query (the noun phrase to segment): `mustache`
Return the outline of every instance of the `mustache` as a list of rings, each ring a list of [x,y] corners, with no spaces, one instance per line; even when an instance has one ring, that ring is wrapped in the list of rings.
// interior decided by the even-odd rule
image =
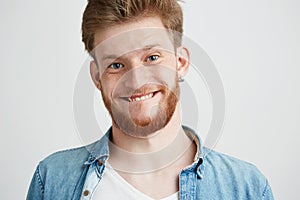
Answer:
[[[153,93],[160,91],[160,92],[164,92],[168,90],[168,87],[165,85],[160,84],[156,84],[150,83],[152,84],[147,83],[140,87],[135,89],[131,88],[120,88],[120,92],[116,91],[113,96],[114,97],[128,98],[136,96],[140,96],[148,94]]]
[[[144,85],[146,86],[142,86],[142,87],[135,90],[129,95],[132,96],[136,96],[140,95],[147,94],[159,91],[165,91],[167,89],[166,86],[160,85],[150,86]]]

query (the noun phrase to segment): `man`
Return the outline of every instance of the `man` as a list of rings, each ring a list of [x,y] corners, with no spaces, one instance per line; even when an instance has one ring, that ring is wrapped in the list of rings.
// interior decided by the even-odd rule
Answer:
[[[179,96],[180,94],[179,83],[187,72],[189,67],[189,52],[187,48],[181,46],[182,22],[182,11],[176,0],[89,0],[83,16],[82,31],[83,41],[87,50],[93,58],[90,64],[91,77],[96,87],[100,90],[105,105],[112,118],[112,126],[100,140],[88,146],[56,153],[41,161],[36,170],[29,189],[27,199],[140,199],[273,199],[272,192],[267,180],[253,165],[213,151],[202,146],[200,140],[194,131],[181,125]]]

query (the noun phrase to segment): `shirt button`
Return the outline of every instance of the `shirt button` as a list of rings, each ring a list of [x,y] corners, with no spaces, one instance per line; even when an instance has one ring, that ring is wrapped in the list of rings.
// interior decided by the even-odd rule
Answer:
[[[89,194],[89,190],[85,190],[83,193],[84,196],[88,196]]]
[[[102,166],[103,165],[103,161],[101,160],[99,160],[98,163],[99,166]]]

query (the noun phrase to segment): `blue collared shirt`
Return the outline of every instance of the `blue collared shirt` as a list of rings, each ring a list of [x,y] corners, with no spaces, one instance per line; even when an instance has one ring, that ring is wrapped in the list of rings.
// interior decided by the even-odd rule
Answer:
[[[273,200],[272,192],[267,180],[259,170],[253,165],[230,156],[219,153],[202,146],[200,138],[190,128],[182,127],[187,131],[191,132],[198,147],[197,153],[194,163],[181,171],[179,175],[179,200],[197,200],[201,199],[208,200],[241,200],[245,199],[262,200]],[[109,149],[108,144],[111,133],[110,128],[105,135],[98,141],[88,146],[58,152],[51,155],[40,162],[33,176],[27,196],[27,200],[37,200],[41,199],[48,200],[87,200],[91,199],[93,193],[102,178],[107,160],[109,156]]]

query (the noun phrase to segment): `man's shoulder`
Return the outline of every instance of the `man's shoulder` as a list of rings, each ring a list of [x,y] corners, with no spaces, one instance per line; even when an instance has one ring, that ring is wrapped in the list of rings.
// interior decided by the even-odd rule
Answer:
[[[217,151],[206,148],[205,149],[206,155],[205,153],[204,159],[207,163],[207,164],[215,167],[216,168],[226,169],[230,169],[230,171],[234,171],[244,173],[257,173],[259,176],[261,173],[255,165],[251,163],[232,156],[227,154],[221,153]]]
[[[212,193],[216,195],[219,200],[221,196],[223,200],[224,199],[273,199],[271,189],[266,178],[255,165],[226,154],[220,153],[216,151],[204,148],[204,154],[202,168],[202,176],[204,178],[198,181],[202,183],[202,188],[206,188],[206,191],[202,191],[203,193],[208,195]]]
[[[44,157],[43,162],[50,162],[54,160],[61,159],[75,159],[76,155],[84,155],[88,154],[88,150],[87,150],[86,146],[81,146],[79,147],[71,148],[58,151],[55,152],[49,155],[45,158]]]
[[[70,199],[74,192],[74,190],[77,186],[81,187],[85,172],[87,171],[87,165],[84,164],[88,159],[90,154],[89,151],[89,145],[55,152],[47,157],[40,161],[35,172],[31,183],[29,195],[31,200],[32,196],[40,194],[41,195],[45,194],[45,199],[54,199],[58,198],[54,195],[60,194],[63,199]]]
[[[69,169],[73,169],[77,167],[83,167],[85,160],[86,162],[88,158],[90,153],[89,151],[89,147],[93,145],[91,144],[92,145],[77,147],[59,151],[56,152],[51,154],[42,160],[39,164],[39,168],[43,170],[52,171],[57,171],[60,169],[65,170]]]
[[[206,149],[207,153],[204,159],[206,161],[204,165],[205,165],[216,173],[225,178],[234,178],[241,181],[243,180],[249,183],[253,183],[265,185],[267,181],[265,177],[261,172],[255,165],[251,163],[234,157],[229,155],[212,150]]]

